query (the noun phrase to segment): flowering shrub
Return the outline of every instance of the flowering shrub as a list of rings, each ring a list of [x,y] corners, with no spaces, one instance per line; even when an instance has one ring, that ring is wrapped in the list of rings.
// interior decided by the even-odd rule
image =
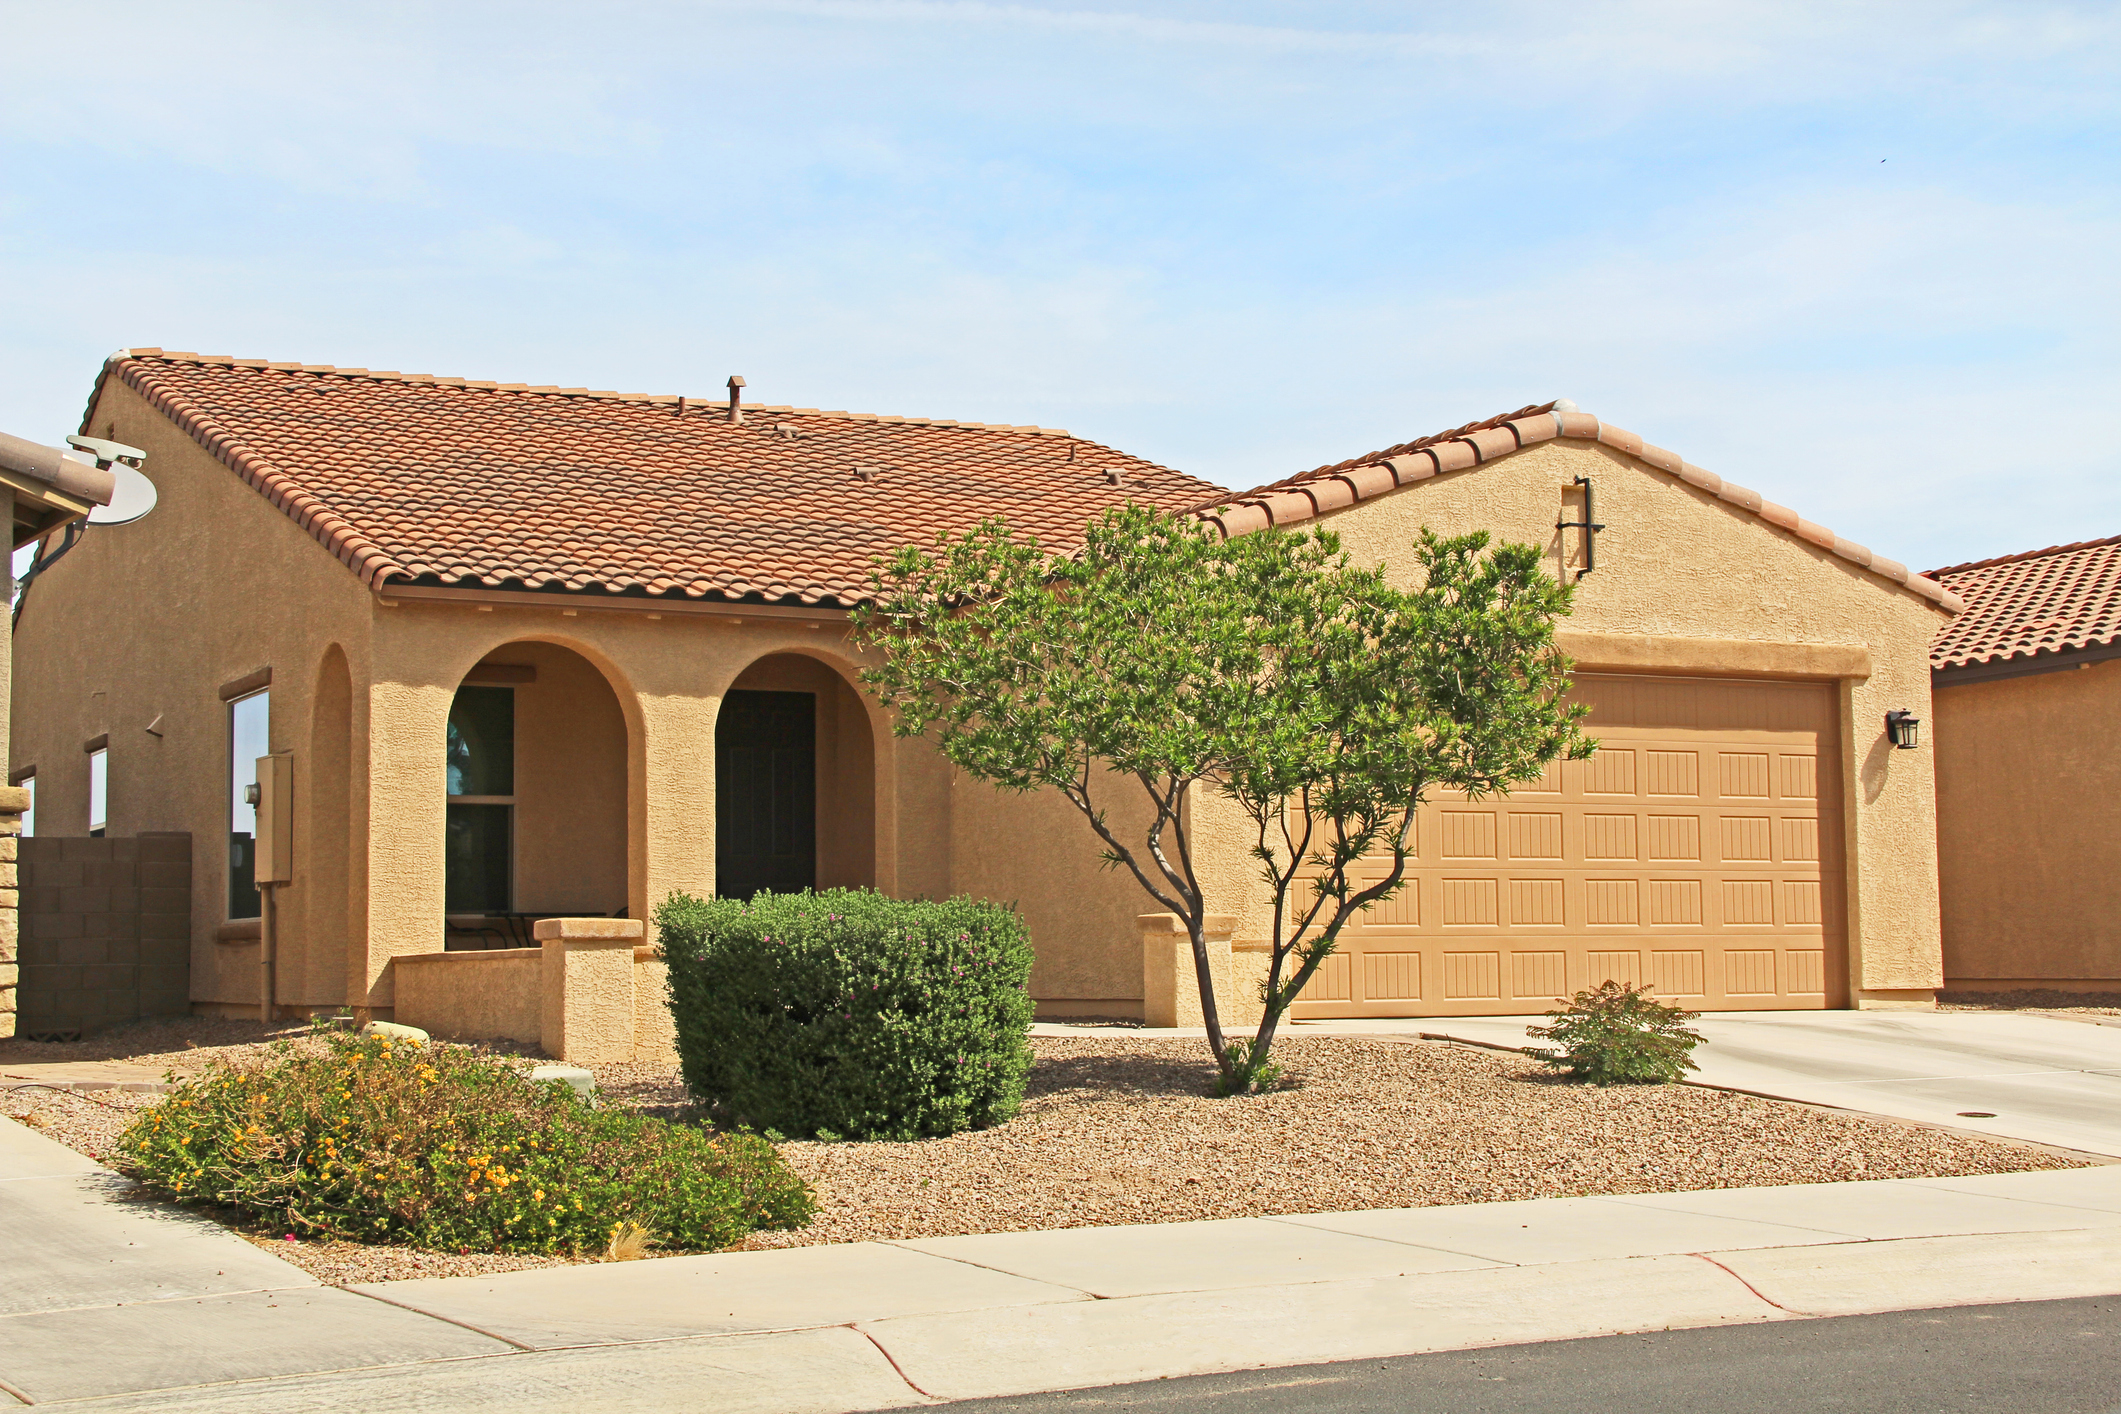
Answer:
[[[815,894],[759,895],[748,902],[674,895],[657,910],[656,922],[666,963],[683,1076],[692,1094],[724,1119],[793,1135],[904,1140],[1003,1123],[1020,1107],[1031,1057],[1026,1037],[1034,1006],[1025,991],[1033,956],[1023,922],[1008,908],[967,898],[905,901],[864,890],[831,890]]]
[[[501,1252],[579,1252],[605,1249],[615,1231],[637,1225],[660,1245],[690,1249],[724,1248],[758,1228],[799,1228],[813,1213],[813,1196],[766,1141],[750,1135],[716,1135],[623,1111],[594,1109],[564,1083],[531,1081],[516,1069],[464,1048],[332,1035],[321,1055],[284,1048],[261,1065],[216,1067],[185,1083],[128,1129],[120,1143],[133,1174],[177,1200],[228,1206],[307,1235]]]

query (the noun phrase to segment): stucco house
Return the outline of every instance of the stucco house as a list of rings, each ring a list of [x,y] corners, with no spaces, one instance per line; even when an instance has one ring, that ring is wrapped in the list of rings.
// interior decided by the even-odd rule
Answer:
[[[39,584],[52,615],[22,624],[12,769],[36,773],[44,830],[84,812],[83,742],[107,738],[111,831],[187,830],[194,836],[192,998],[201,1011],[255,1007],[260,948],[242,785],[268,752],[291,770],[293,877],[280,890],[276,1006],[394,1013],[401,979],[484,951],[492,978],[531,952],[522,914],[643,918],[668,891],[867,884],[900,895],[970,893],[1018,904],[1038,949],[1032,987],[1044,1015],[1154,1015],[1174,964],[1130,879],[1101,870],[1089,831],[1059,799],[1005,797],[956,773],[921,741],[899,741],[859,686],[844,627],[873,555],[999,514],[1064,545],[1099,508],[1130,498],[1200,514],[1233,535],[1271,524],[1331,524],[1359,557],[1406,568],[1416,528],[1479,529],[1543,545],[1581,594],[1565,636],[1602,750],[1503,800],[1437,801],[1422,820],[1411,888],[1356,933],[1299,1004],[1309,1016],[1525,1012],[1608,976],[1638,978],[1704,1008],[1928,1006],[1941,980],[1931,753],[1892,747],[1887,712],[1930,713],[1929,642],[1960,605],[1945,588],[1563,402],[1530,407],[1236,494],[1059,430],[739,404],[740,386],[714,402],[135,350],[115,354],[98,377],[83,426],[147,449],[163,505],[152,519],[96,537]],[[1192,803],[1202,858],[1237,952],[1256,944],[1262,921],[1239,829],[1210,798]]]
[[[1931,573],[1966,603],[1966,611],[1945,625],[1932,646],[1932,679],[1938,785],[1942,931],[1947,988],[1994,993],[2036,990],[2121,993],[2121,770],[2103,728],[2121,719],[2121,535],[1946,567]]]

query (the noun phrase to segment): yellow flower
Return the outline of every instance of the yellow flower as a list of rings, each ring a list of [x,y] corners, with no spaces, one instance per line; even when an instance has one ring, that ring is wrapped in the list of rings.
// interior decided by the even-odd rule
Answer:
[[[545,1193],[543,1189],[534,1190],[533,1198],[537,1201],[543,1201],[545,1197]]]

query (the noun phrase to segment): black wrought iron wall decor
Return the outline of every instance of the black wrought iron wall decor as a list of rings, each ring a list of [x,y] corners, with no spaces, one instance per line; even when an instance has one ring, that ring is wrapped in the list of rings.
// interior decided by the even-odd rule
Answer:
[[[1579,475],[1574,478],[1572,484],[1583,488],[1583,517],[1581,521],[1557,520],[1556,530],[1578,529],[1583,531],[1583,563],[1575,575],[1579,579],[1595,570],[1595,536],[1606,526],[1595,521],[1594,492],[1590,477]]]

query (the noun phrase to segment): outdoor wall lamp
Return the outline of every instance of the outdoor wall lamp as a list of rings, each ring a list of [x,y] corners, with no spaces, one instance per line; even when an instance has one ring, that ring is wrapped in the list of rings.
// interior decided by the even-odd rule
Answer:
[[[1893,709],[1886,714],[1885,721],[1887,732],[1895,748],[1905,750],[1915,750],[1919,743],[1920,719],[1905,709]]]

